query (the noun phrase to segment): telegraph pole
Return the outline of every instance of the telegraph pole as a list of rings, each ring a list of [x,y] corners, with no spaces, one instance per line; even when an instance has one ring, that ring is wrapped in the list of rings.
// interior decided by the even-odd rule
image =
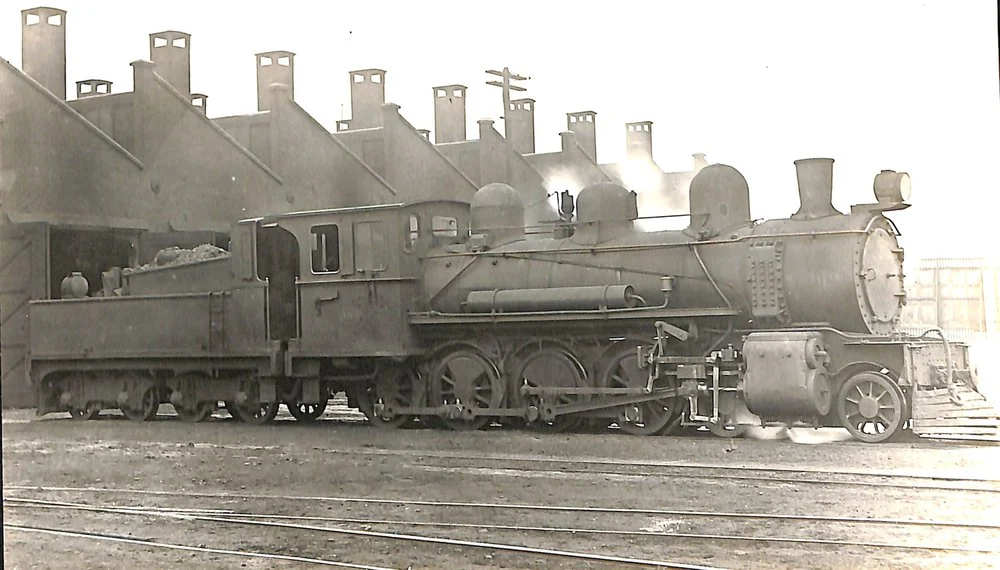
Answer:
[[[502,88],[504,114],[499,117],[504,120],[504,130],[506,139],[510,140],[509,123],[507,123],[505,115],[510,110],[511,98],[510,92],[515,91],[524,92],[526,88],[511,84],[511,81],[523,81],[531,79],[511,72],[508,67],[504,67],[502,71],[490,70],[486,70],[486,73],[493,75],[502,77],[503,81],[486,81],[487,85],[494,86]]]

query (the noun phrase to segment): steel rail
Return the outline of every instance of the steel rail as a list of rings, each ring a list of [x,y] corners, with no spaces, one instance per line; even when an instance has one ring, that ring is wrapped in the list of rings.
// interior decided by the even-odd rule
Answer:
[[[767,471],[774,472],[871,477],[898,478],[969,483],[1000,483],[1000,477],[973,478],[942,474],[899,471],[830,470],[819,467],[757,466],[667,461],[645,460],[624,460],[597,458],[541,457],[513,454],[470,454],[436,450],[380,449],[351,449],[349,450],[325,450],[329,454],[410,456],[461,459],[479,459],[504,462],[513,461],[530,462],[629,466],[636,467],[670,467],[688,469],[700,469],[730,471]]]
[[[749,481],[777,484],[813,484],[891,488],[910,490],[956,491],[967,492],[1000,493],[1000,488],[991,488],[971,486],[962,486],[918,485],[899,482],[881,481],[868,482],[849,481],[834,479],[801,478],[755,476],[749,475],[680,473],[641,471],[619,471],[588,469],[558,469],[549,472],[563,474],[581,474],[628,476],[646,478],[716,480]],[[517,473],[545,473],[544,469],[517,469]],[[418,463],[409,467],[439,467],[443,469],[450,469],[450,467],[437,466],[424,463]],[[463,467],[455,467],[452,469],[460,469]],[[475,467],[462,466],[471,469]]]
[[[918,545],[894,543],[787,537],[765,537],[692,533],[671,533],[667,532],[593,529],[566,527],[544,527],[534,526],[414,521],[379,519],[353,519],[345,518],[247,514],[241,513],[211,515],[218,518],[243,517],[251,519],[304,520],[350,524],[368,524],[402,526],[423,526],[465,528],[484,528],[494,530],[507,530],[521,532],[553,532],[573,534],[668,537],[694,539],[813,544],[905,549],[910,550],[927,550],[978,553],[1000,553],[1000,549],[985,549],[963,546],[939,545]]]
[[[629,564],[684,569],[702,569],[708,567],[563,551],[446,538],[380,532],[265,521],[259,519],[282,520],[308,520],[352,524],[427,526],[459,528],[481,528],[522,532],[550,532],[582,534],[667,537],[690,539],[803,544],[918,550],[996,554],[1000,549],[979,548],[963,546],[899,543],[792,537],[768,537],[691,533],[673,533],[649,531],[635,531],[507,525],[368,519],[349,519],[329,517],[314,517],[233,513],[218,515],[175,514],[168,511],[152,511],[140,508],[97,507],[92,505],[58,504],[54,505],[32,505],[59,508],[142,516],[153,516],[187,520],[293,529],[382,538],[388,538],[515,551]]]
[[[178,520],[232,524],[324,532],[339,534],[415,542],[482,548],[498,551],[516,552],[582,560],[686,570],[719,570],[713,567],[634,558],[576,552],[516,545],[465,540],[439,537],[338,528],[323,527],[246,519],[201,515],[190,513],[177,514],[161,511],[154,511],[138,508],[99,507],[90,505],[56,502],[47,505],[42,501],[33,506],[41,506],[106,513],[168,518]],[[142,544],[148,544],[144,541],[136,541]]]
[[[91,532],[83,531],[75,531],[9,523],[3,523],[4,530],[11,530],[44,534],[67,537],[83,538],[152,547],[215,554],[288,561],[362,570],[394,570],[390,568],[354,564],[320,559],[258,552],[199,547],[172,543],[158,542],[130,537]]]
[[[131,494],[176,497],[269,499],[273,500],[333,502],[371,504],[408,505],[441,508],[466,508],[585,513],[704,517],[739,519],[871,524],[907,526],[926,526],[958,528],[1000,529],[1000,525],[976,521],[934,521],[909,519],[846,517],[823,515],[811,515],[699,511],[687,510],[609,507],[562,505],[544,505],[520,503],[485,503],[454,501],[436,501],[417,499],[397,499],[349,497],[276,495],[166,491],[127,489],[78,488],[7,486],[6,489],[51,492],[92,492],[116,494]],[[29,502],[38,500],[4,496],[3,501]]]

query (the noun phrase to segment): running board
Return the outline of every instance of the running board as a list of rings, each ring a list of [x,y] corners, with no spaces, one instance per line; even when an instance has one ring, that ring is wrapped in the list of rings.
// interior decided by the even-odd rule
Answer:
[[[949,388],[917,390],[913,392],[912,430],[917,436],[938,439],[975,440],[1000,442],[1000,411],[981,394],[962,382],[956,382]]]

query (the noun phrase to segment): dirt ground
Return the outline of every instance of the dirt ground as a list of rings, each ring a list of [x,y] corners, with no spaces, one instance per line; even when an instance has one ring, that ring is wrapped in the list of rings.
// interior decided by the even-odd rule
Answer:
[[[992,491],[917,489],[867,484],[804,484],[776,481],[663,476],[667,465],[715,465],[701,473],[742,473],[720,467],[795,468],[823,471],[867,470],[999,479],[1000,448],[993,444],[916,442],[869,445],[843,441],[809,444],[787,440],[723,439],[711,437],[632,437],[615,433],[549,434],[499,429],[463,433],[422,429],[380,430],[359,421],[322,420],[312,425],[283,420],[269,426],[248,426],[218,417],[199,425],[168,419],[136,424],[115,416],[77,423],[58,413],[37,419],[29,410],[3,413],[3,496],[108,506],[174,509],[209,509],[342,519],[285,521],[313,526],[421,535],[725,568],[1000,568],[1000,554],[866,546],[732,540],[721,535],[756,536],[997,549],[998,530],[840,522],[745,519],[680,514],[573,512],[553,510],[416,505],[408,500],[626,508],[648,510],[762,513],[1000,523],[1000,483],[990,483]],[[4,500],[4,523],[96,532],[176,544],[273,553],[392,568],[595,568],[628,567],[472,546],[416,543],[370,536],[158,517],[25,507]],[[305,564],[30,533],[6,528],[3,549],[5,568],[55,568],[71,563],[91,568],[151,567],[290,568]],[[537,461],[561,458],[649,462],[648,466],[613,470],[607,464],[582,473],[579,464]],[[573,532],[487,528],[483,525],[577,529]],[[418,523],[464,523],[468,526],[441,527]],[[805,434],[796,440],[837,439]],[[717,538],[686,538],[677,534],[711,535]],[[583,529],[613,530],[621,534],[601,534]],[[68,491],[46,491],[48,487],[73,488]],[[380,499],[388,502],[366,502],[346,499]]]

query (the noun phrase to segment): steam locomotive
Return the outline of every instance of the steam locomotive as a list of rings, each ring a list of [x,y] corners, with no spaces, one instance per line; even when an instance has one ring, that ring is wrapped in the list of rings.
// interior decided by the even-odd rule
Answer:
[[[299,421],[315,420],[338,391],[379,427],[397,427],[416,421],[457,429],[478,429],[495,420],[545,430],[570,430],[584,422],[618,426],[625,434],[648,435],[704,426],[721,436],[737,436],[746,426],[778,423],[844,427],[858,440],[880,443],[908,428],[921,434],[941,428],[939,418],[960,418],[962,401],[979,397],[967,347],[938,335],[906,336],[897,332],[904,297],[903,252],[887,213],[908,207],[909,175],[885,170],[874,179],[875,203],[854,205],[846,215],[832,206],[832,158],[795,161],[801,208],[787,219],[751,220],[747,181],[734,167],[718,164],[704,167],[690,183],[690,223],[684,230],[638,232],[636,194],[612,183],[584,187],[575,201],[563,193],[560,220],[543,236],[525,233],[523,203],[517,191],[506,184],[487,184],[468,202],[434,201],[291,213],[240,221],[233,228],[229,256],[125,274],[120,295],[31,302],[29,376],[38,389],[40,414],[65,410],[82,420],[118,407],[132,420],[151,419],[161,403],[171,403],[183,420],[202,421],[221,404],[247,424],[271,421],[283,403]]]

